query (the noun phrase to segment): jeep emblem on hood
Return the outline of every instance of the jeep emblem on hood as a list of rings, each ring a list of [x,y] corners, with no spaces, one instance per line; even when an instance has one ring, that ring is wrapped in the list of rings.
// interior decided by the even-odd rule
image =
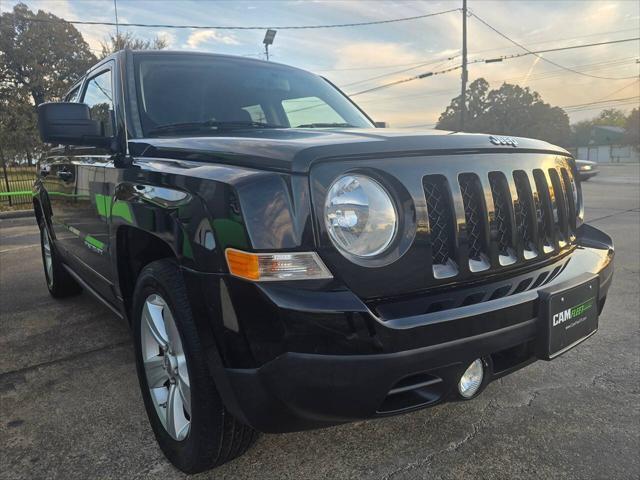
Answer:
[[[515,138],[511,137],[495,136],[490,136],[489,139],[490,142],[496,145],[510,145],[514,147],[518,147],[518,143]]]

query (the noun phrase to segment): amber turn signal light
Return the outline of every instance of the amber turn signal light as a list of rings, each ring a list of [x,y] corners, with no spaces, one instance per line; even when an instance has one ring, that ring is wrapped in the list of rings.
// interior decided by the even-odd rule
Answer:
[[[327,279],[333,278],[326,266],[315,252],[265,253],[251,253],[231,248],[227,248],[225,253],[230,273],[234,276],[254,281],[279,281],[294,280]]]

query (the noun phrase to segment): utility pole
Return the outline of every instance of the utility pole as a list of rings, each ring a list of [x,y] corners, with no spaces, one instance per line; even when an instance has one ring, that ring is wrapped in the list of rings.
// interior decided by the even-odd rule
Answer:
[[[119,34],[119,26],[118,15],[117,4],[117,0],[113,0],[114,4],[115,17],[116,29],[116,37],[119,42],[120,37]]]
[[[464,131],[467,106],[466,105],[466,86],[468,77],[467,62],[467,0],[463,0],[462,17],[462,30],[463,34],[462,43],[462,73],[461,78],[462,82],[461,89],[460,122],[459,130]]]

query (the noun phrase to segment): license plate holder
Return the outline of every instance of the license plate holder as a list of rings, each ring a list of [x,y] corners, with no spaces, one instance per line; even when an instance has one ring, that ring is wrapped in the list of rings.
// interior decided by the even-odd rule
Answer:
[[[539,291],[539,313],[540,327],[538,349],[538,357],[547,360],[551,360],[566,352],[596,333],[598,326],[598,306],[599,280],[596,275],[585,275],[566,283],[555,285],[543,290]]]

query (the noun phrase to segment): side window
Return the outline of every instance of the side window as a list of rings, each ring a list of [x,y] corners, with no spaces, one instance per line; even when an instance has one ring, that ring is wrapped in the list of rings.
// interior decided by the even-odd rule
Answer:
[[[64,97],[64,101],[67,102],[77,102],[79,97],[80,89],[80,85],[79,85],[74,88]]]
[[[111,84],[111,70],[104,72],[93,78],[88,82],[83,99],[83,103],[87,104],[90,108],[91,118],[101,122],[103,135],[110,137],[114,134],[113,129],[111,112],[113,111],[113,98]]]
[[[298,127],[304,125],[310,125],[316,123],[346,123],[344,119],[330,106],[318,97],[302,97],[304,98],[287,99],[282,101],[282,106],[289,121],[291,127]]]

